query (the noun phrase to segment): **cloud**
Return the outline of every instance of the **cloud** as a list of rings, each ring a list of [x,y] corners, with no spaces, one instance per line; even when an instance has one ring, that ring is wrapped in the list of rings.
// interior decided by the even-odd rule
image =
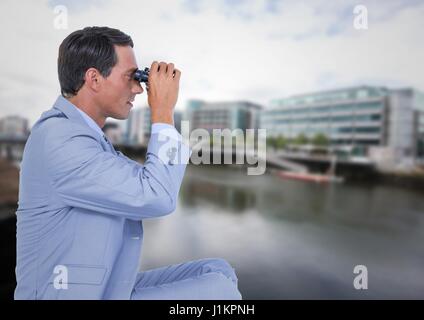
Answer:
[[[321,0],[304,2],[292,1],[130,1],[80,1],[1,1],[0,16],[3,26],[0,35],[7,48],[0,52],[0,116],[15,113],[28,117],[32,123],[52,104],[59,93],[56,66],[58,45],[70,32],[91,25],[105,25],[118,28],[132,36],[138,61],[140,67],[149,66],[153,60],[173,62],[182,72],[178,109],[183,109],[188,98],[199,98],[212,101],[232,99],[253,101],[267,105],[271,99],[295,94],[369,82],[380,85],[413,86],[424,91],[424,70],[420,62],[424,53],[421,31],[424,27],[424,3],[416,1],[362,1],[368,8],[369,29],[360,31],[353,29],[353,8],[357,1],[330,2]],[[55,15],[52,8],[59,3],[69,5],[68,30],[58,30],[53,27]],[[146,94],[137,97],[136,105],[146,104]]]

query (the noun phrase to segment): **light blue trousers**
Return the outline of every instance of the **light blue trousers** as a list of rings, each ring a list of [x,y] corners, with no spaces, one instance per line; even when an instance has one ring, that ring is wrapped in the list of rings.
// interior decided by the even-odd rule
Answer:
[[[139,273],[137,277],[134,289],[131,296],[132,300],[241,300],[241,295],[237,287],[237,279],[234,270],[228,262],[222,259],[203,259],[154,269]]]

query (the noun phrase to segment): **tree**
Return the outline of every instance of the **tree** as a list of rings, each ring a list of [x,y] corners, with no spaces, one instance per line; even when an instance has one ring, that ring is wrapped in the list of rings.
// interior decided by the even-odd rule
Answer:
[[[277,137],[276,142],[276,148],[279,149],[283,149],[287,146],[288,142],[288,140],[282,135],[281,135]]]
[[[329,140],[327,136],[325,134],[321,133],[317,133],[313,138],[311,142],[312,142],[313,145],[320,146],[328,146],[329,144]]]
[[[293,141],[294,144],[301,145],[307,144],[309,141],[307,137],[302,133],[298,135]]]
[[[276,138],[272,137],[268,137],[266,140],[267,146],[269,147],[276,148]]]

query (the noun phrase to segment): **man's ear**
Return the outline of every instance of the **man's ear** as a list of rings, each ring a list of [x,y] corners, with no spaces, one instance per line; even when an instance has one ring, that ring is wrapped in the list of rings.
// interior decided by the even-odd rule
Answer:
[[[99,71],[95,68],[88,68],[85,74],[85,83],[87,86],[87,87],[96,92],[98,92],[100,90],[102,83],[103,78]]]

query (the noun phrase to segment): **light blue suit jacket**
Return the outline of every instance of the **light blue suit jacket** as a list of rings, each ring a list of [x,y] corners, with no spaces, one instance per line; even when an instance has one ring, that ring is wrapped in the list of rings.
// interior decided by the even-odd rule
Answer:
[[[17,255],[15,299],[129,299],[138,273],[143,236],[142,219],[164,216],[174,211],[190,150],[181,140],[171,139],[160,133],[151,135],[144,166],[115,151],[112,146],[88,125],[74,105],[60,95],[52,109],[43,114],[33,127],[25,147],[20,174],[19,200],[17,214]],[[67,269],[66,289],[55,285],[55,280],[59,276],[57,267]]]

